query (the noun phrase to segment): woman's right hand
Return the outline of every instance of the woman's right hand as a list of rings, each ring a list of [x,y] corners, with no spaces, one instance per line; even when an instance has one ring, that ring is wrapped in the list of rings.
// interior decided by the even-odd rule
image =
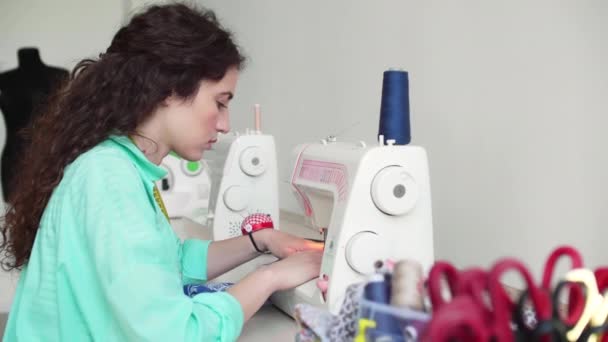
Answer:
[[[268,271],[272,271],[275,291],[290,289],[300,285],[319,276],[323,251],[313,250],[304,251],[295,253],[268,266]]]

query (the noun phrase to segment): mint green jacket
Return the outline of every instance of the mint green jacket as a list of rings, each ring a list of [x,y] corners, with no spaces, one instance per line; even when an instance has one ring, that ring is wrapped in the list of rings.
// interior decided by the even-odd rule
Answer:
[[[65,169],[63,178],[54,191],[43,214],[29,261],[22,271],[8,321],[3,341],[235,341],[243,328],[244,314],[238,301],[228,293],[202,293],[191,298],[183,294],[183,284],[206,282],[208,241],[186,240],[181,244],[153,197],[154,182],[165,176],[166,171],[148,160],[126,137],[113,136],[79,157]]]

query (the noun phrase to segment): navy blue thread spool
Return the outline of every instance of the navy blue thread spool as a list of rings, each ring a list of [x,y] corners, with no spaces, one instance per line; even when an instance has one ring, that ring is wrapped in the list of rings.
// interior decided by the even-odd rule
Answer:
[[[384,135],[384,141],[395,140],[395,145],[405,145],[409,144],[411,140],[410,117],[409,94],[409,86],[408,73],[402,70],[390,69],[383,73],[382,96],[381,102],[379,130],[378,135]]]
[[[398,322],[390,313],[384,312],[370,307],[370,311],[374,312],[373,317],[368,317],[373,319],[376,323],[376,327],[369,333],[372,338],[372,341],[379,340],[383,338],[390,338],[389,341],[402,341],[396,338],[403,334]],[[383,306],[384,305],[388,306],[390,301],[390,280],[387,282],[384,274],[380,273],[373,273],[368,278],[367,283],[364,287],[364,298],[369,301],[377,305]]]

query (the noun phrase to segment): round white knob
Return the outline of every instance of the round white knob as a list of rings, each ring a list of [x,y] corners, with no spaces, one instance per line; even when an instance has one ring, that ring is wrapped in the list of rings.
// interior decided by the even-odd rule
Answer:
[[[244,150],[241,154],[239,158],[239,164],[242,171],[246,174],[253,177],[258,176],[264,173],[266,169],[265,161],[262,155],[261,147],[249,147]]]
[[[346,260],[350,267],[355,271],[362,274],[367,274],[374,271],[374,265],[375,261],[380,260],[384,261],[388,256],[388,251],[387,246],[379,235],[370,231],[362,231],[351,237],[346,246]]]
[[[236,186],[231,186],[224,192],[223,196],[223,200],[226,206],[231,210],[236,212],[244,210],[248,206],[250,193],[247,188],[242,186],[234,185]]]
[[[419,195],[419,189],[417,184],[404,167],[398,166],[390,166],[383,169],[379,172],[375,176],[371,186],[371,190],[372,200],[378,209],[387,214],[397,216],[406,214],[416,205]]]

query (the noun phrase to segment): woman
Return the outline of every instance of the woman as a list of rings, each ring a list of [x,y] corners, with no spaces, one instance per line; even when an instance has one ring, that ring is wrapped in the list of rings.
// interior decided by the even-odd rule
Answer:
[[[31,126],[29,150],[24,155],[2,230],[5,267],[22,270],[3,341],[141,341],[231,341],[237,338],[244,322],[251,317],[274,291],[295,287],[318,275],[321,257],[319,245],[270,229],[255,232],[253,238],[243,237],[214,242],[195,240],[180,241],[173,233],[154,182],[166,175],[159,162],[172,150],[187,160],[199,160],[215,141],[218,133],[229,131],[228,106],[233,96],[243,58],[228,32],[221,27],[211,12],[199,12],[185,5],[153,6],[118,31],[106,52],[97,60],[84,60],[76,66],[71,80],[58,94],[45,113]],[[259,255],[256,249],[265,249],[282,259],[250,274],[226,292],[199,294],[191,298],[183,295],[182,286],[203,282]]]

